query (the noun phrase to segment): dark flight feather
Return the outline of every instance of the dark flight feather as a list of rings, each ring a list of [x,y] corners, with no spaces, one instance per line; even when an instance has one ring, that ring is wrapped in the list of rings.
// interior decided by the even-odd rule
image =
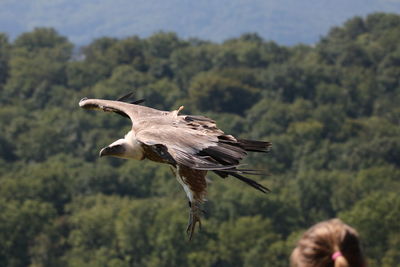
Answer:
[[[118,98],[117,100],[116,98],[116,101],[127,102],[125,101],[132,97],[134,93],[132,92],[131,92],[127,94]]]
[[[146,99],[142,99],[136,100],[132,99],[134,93],[132,92],[131,92],[127,94],[118,98],[116,101],[126,102],[132,104],[140,104],[146,101],[144,100]]]

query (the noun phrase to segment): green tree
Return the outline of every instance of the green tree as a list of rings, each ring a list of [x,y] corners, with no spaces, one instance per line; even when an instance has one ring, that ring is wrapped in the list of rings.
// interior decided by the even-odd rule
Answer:
[[[227,112],[241,114],[251,106],[258,94],[258,90],[244,85],[239,81],[222,77],[218,75],[210,73],[201,73],[194,78],[189,89],[189,97],[198,110],[202,111]],[[237,105],[240,101],[241,105]]]
[[[10,46],[7,35],[1,33],[0,36],[0,92],[2,92],[2,88],[6,81],[8,77],[9,67],[9,56]]]
[[[66,63],[70,58],[71,54],[72,46],[65,37],[60,36],[55,30],[46,28],[39,28],[31,33],[27,33],[20,36],[16,39],[11,51],[12,55],[9,64],[9,77],[4,88],[4,96],[8,99],[21,99],[33,107],[43,107],[50,98],[52,89],[54,85],[62,85],[66,83],[66,75],[65,71]]]
[[[31,261],[29,253],[30,246],[37,235],[47,227],[55,217],[55,212],[49,204],[33,200],[27,200],[22,202],[0,198],[0,207],[2,211],[0,215],[0,264],[4,266],[25,266],[29,265]]]

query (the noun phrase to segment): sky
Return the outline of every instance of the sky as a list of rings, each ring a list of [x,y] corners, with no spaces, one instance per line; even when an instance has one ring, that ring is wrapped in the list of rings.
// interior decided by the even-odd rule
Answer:
[[[318,42],[321,36],[326,35],[331,27],[342,25],[345,21],[354,16],[365,16],[373,12],[387,12],[400,14],[400,0],[248,0],[101,0],[0,0],[0,32],[5,32],[12,40],[20,34],[32,30],[36,27],[53,27],[61,34],[68,37],[70,41],[78,45],[89,44],[93,39],[105,36],[121,38],[134,35],[145,37],[159,31],[173,31],[183,38],[193,37],[217,42],[236,37],[248,32],[257,33],[265,39],[275,41],[280,44],[291,45],[300,43],[311,44]]]

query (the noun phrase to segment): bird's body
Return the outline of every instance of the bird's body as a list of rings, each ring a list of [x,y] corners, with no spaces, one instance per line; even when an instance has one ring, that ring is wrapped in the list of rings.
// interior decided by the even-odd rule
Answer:
[[[217,127],[214,120],[201,116],[179,115],[181,108],[170,112],[162,111],[139,105],[117,101],[85,98],[78,103],[81,107],[87,109],[98,109],[108,112],[114,112],[131,119],[132,123],[132,128],[123,139],[119,139],[100,151],[100,156],[111,156],[123,158],[141,160],[148,159],[153,161],[170,165],[178,181],[184,189],[189,200],[190,212],[189,223],[187,231],[191,239],[197,221],[200,225],[201,205],[205,199],[207,187],[206,177],[207,171],[212,171],[224,179],[230,175],[265,193],[268,189],[255,181],[245,177],[241,174],[261,174],[257,171],[249,169],[238,169],[239,163],[246,155],[248,151],[263,152],[268,152],[271,144],[267,142],[238,139],[231,135],[227,135]]]

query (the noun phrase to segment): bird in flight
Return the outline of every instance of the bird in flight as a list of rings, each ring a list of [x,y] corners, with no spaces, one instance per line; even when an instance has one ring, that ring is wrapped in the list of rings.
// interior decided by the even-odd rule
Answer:
[[[248,152],[268,152],[271,146],[270,142],[241,139],[225,133],[217,127],[215,121],[207,117],[188,115],[178,115],[183,107],[173,111],[163,111],[140,105],[144,100],[131,101],[132,93],[115,100],[92,99],[82,98],[79,103],[80,108],[92,110],[102,110],[106,112],[113,112],[130,119],[132,123],[132,129],[122,138],[101,149],[99,156],[111,156],[120,158],[141,160],[148,159],[160,163],[168,164],[171,168],[178,181],[182,186],[189,200],[190,215],[186,231],[191,241],[197,222],[201,228],[202,204],[205,200],[207,185],[206,176],[207,172],[211,171],[223,178],[230,176],[234,177],[266,194],[270,189],[243,175],[260,175],[261,171],[252,169],[240,169],[240,161],[245,158]]]

